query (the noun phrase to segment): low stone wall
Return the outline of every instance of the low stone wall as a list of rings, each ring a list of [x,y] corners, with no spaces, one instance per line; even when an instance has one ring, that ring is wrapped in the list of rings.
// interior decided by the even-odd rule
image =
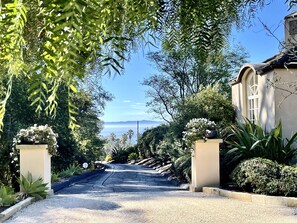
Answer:
[[[4,222],[6,220],[12,216],[18,211],[26,207],[35,201],[35,198],[31,197],[28,198],[12,206],[4,211],[0,213],[0,223]]]
[[[297,198],[293,197],[273,196],[264,195],[256,194],[241,192],[231,191],[218,188],[214,187],[203,187],[203,192],[205,193],[218,195],[230,198],[248,202],[251,202],[263,205],[273,205],[282,206],[293,207],[297,207]]]

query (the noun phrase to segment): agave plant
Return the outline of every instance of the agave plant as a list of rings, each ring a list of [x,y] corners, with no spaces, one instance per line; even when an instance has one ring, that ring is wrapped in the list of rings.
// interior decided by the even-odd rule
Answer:
[[[64,178],[68,178],[74,175],[78,175],[82,173],[82,168],[80,166],[73,164],[71,165],[66,169],[59,173],[59,176]]]
[[[27,178],[22,175],[20,179],[18,179],[18,182],[20,185],[21,190],[20,195],[21,198],[34,197],[38,199],[42,199],[46,197],[48,188],[46,185],[47,185],[47,183],[43,183],[43,179],[42,178],[38,178],[38,179],[34,181],[31,173],[28,173],[28,178]]]
[[[267,132],[258,124],[254,124],[249,119],[245,119],[243,124],[235,125],[231,126],[231,134],[227,138],[226,142],[232,147],[227,154],[232,156],[230,163],[256,157],[260,157],[265,158],[276,161],[280,163],[289,163],[292,158],[297,154],[297,150],[293,146],[297,139],[297,132],[289,139],[284,140],[282,137],[282,126],[280,121],[272,131]]]
[[[112,152],[111,154],[112,160],[116,163],[123,163],[127,162],[128,157],[129,153],[127,152],[126,147],[123,147],[116,145],[112,148]]]

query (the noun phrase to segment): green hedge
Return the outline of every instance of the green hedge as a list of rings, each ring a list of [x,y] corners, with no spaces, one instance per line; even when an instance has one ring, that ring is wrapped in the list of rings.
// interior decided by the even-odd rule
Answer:
[[[297,167],[281,165],[276,162],[267,159],[259,158],[254,158],[242,162],[235,168],[230,177],[237,183],[237,185],[245,191],[252,192],[260,194],[275,195],[290,196],[297,196]]]

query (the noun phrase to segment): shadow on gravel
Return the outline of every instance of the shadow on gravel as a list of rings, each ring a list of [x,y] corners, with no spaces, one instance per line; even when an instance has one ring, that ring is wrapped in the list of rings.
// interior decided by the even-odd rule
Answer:
[[[80,209],[99,210],[109,211],[119,209],[117,208],[121,208],[121,206],[114,202],[109,201],[101,199],[95,198],[89,197],[91,196],[81,197],[68,195],[66,196],[70,199],[63,199],[64,195],[57,195],[56,199],[61,199],[61,207],[68,209]]]

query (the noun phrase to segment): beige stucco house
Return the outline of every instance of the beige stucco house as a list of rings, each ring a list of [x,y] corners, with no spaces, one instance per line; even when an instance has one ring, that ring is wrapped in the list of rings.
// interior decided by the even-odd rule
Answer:
[[[269,131],[272,128],[280,121],[282,122],[283,130],[283,138],[290,138],[293,133],[297,132],[297,47],[297,18],[297,13],[295,13],[285,17],[285,49],[278,54],[258,64],[244,64],[240,70],[237,76],[232,82],[232,101],[237,111],[237,118],[242,121],[242,117],[246,117],[251,120],[257,122],[259,121],[261,125]]]

